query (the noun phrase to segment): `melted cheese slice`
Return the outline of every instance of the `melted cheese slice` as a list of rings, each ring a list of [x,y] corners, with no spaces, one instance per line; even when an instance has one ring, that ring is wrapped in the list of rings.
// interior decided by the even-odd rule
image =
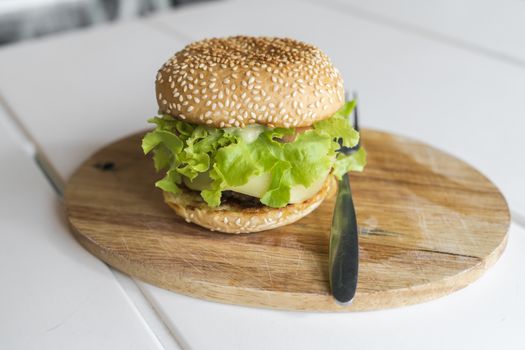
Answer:
[[[250,178],[248,182],[242,186],[228,187],[225,189],[260,198],[266,193],[270,185],[271,178],[269,173],[263,173],[263,174]],[[326,175],[315,182],[307,188],[302,185],[297,185],[292,187],[290,193],[290,203],[300,203],[312,197],[318,193],[326,179]]]
[[[230,186],[225,188],[225,190],[229,190],[259,198],[260,198],[267,192],[271,181],[271,177],[269,173],[264,173],[257,176],[251,177],[247,183],[241,186]],[[319,192],[328,175],[328,172],[325,176],[320,178],[307,188],[301,185],[296,185],[291,188],[290,199],[289,203],[300,203],[312,197]],[[205,188],[211,182],[207,173],[203,173],[198,176],[191,183],[188,179],[184,178],[184,182],[188,188],[199,191]]]

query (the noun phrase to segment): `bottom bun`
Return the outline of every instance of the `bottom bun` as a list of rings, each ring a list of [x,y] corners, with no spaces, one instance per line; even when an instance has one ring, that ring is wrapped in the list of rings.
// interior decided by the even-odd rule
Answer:
[[[333,176],[330,175],[327,179],[318,193],[311,198],[303,202],[294,204],[290,204],[282,208],[274,208],[262,205],[257,207],[247,207],[234,203],[221,204],[220,206],[213,208],[209,207],[202,199],[198,192],[189,190],[185,190],[176,196],[168,192],[164,192],[164,197],[165,201],[178,215],[182,217],[188,222],[192,222],[213,231],[218,231],[233,234],[256,232],[267,230],[283,226],[297,221],[310,213],[317,208],[328,195],[333,194],[336,187],[336,182]]]

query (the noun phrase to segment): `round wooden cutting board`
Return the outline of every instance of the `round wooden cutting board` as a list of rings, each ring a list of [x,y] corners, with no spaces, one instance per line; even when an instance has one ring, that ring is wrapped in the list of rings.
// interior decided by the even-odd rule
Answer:
[[[152,184],[163,175],[154,173],[152,159],[143,155],[140,144],[143,133],[123,139],[100,150],[83,164],[71,178],[66,188],[65,201],[70,223],[79,242],[93,254],[119,270],[158,286],[195,297],[227,303],[292,310],[333,311],[371,310],[413,304],[439,297],[464,287],[482,275],[498,258],[504,250],[509,222],[509,212],[505,201],[498,189],[480,173],[460,160],[421,143],[405,138],[371,130],[363,130],[361,136],[368,155],[368,164],[364,172],[350,175],[360,232],[360,269],[357,294],[352,305],[343,307],[335,303],[329,292],[328,273],[328,245],[334,198],[327,199],[316,211],[294,224],[266,232],[236,235],[214,233],[179,219],[163,201],[161,192]]]

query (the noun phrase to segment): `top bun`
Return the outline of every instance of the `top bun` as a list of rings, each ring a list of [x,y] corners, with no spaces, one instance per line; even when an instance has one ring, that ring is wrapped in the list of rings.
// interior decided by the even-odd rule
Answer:
[[[327,56],[314,46],[295,40],[282,38],[235,36],[235,37],[208,39],[191,43],[168,60],[158,72],[156,82],[156,93],[160,113],[168,114],[196,124],[205,124],[219,128],[232,127],[243,127],[255,123],[272,127],[299,127],[310,126],[315,122],[329,117],[344,104],[344,92],[342,78]]]

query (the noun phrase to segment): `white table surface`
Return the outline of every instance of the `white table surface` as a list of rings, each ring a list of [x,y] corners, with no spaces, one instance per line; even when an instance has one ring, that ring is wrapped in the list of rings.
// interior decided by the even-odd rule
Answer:
[[[5,122],[6,115],[0,108],[0,162],[1,166],[0,197],[0,320],[0,349],[162,349],[161,345],[108,267],[79,246],[69,232],[59,200],[36,165],[8,132]]]
[[[0,49],[0,92],[13,117],[17,118],[64,180],[85,157],[106,143],[144,127],[146,118],[156,111],[153,89],[155,70],[172,54],[192,39],[233,34],[289,35],[316,44],[329,54],[342,72],[348,87],[360,91],[364,124],[418,138],[467,160],[485,173],[502,189],[515,213],[525,216],[525,169],[521,150],[525,149],[522,93],[525,89],[525,69],[493,55],[460,47],[407,31],[402,31],[350,14],[351,10],[335,11],[329,6],[295,2],[277,3],[221,2],[187,7],[139,21],[97,28]],[[439,300],[405,308],[365,313],[339,314],[312,314],[262,310],[207,302],[169,292],[141,282],[135,282],[104,267],[110,283],[121,288],[121,298],[143,323],[143,332],[165,348],[225,349],[238,348],[381,348],[396,346],[406,348],[484,348],[500,346],[511,349],[525,348],[525,338],[521,333],[525,318],[525,255],[525,229],[514,223],[510,231],[509,246],[498,264],[472,286]],[[47,202],[31,201],[27,206],[55,226],[49,228],[35,221],[35,232],[42,239],[59,228],[62,238],[94,262],[66,233],[67,228],[56,204],[50,204],[51,193],[48,188]],[[27,312],[44,310],[42,319],[52,319],[52,313],[45,301],[36,299],[32,308],[8,312],[9,319],[23,318]],[[0,326],[0,348],[6,333],[15,346],[24,347],[22,334]],[[129,317],[130,324],[117,328],[114,324],[106,329],[118,339],[119,331],[141,337]],[[23,306],[22,292],[26,285],[15,280],[10,286],[10,298]],[[7,186],[7,197],[33,198],[29,189]],[[66,348],[64,343],[80,336],[71,330],[52,340],[56,348]],[[66,243],[48,239],[46,249],[41,250],[45,262],[55,257],[51,251]],[[15,264],[30,261],[27,251],[13,248],[9,257]],[[120,314],[118,302],[100,312],[100,317],[110,319],[113,312]],[[57,287],[57,279],[46,276],[47,285]],[[71,298],[82,298],[79,290],[73,290]],[[103,336],[94,333],[92,341],[103,341]],[[24,243],[20,236],[12,236],[13,242]],[[52,292],[42,288],[43,297]],[[95,283],[90,276],[83,283]],[[0,267],[0,276],[9,273]],[[123,349],[129,343],[119,342]],[[83,329],[76,331],[86,337]]]
[[[411,32],[431,40],[443,42],[463,49],[481,53],[509,63],[525,67],[525,42],[524,38],[525,28],[525,2],[517,0],[464,0],[460,1],[448,0],[428,0],[424,1],[410,0],[369,0],[365,1],[353,0],[327,0],[325,6],[349,15],[363,18],[389,27],[396,30]]]

